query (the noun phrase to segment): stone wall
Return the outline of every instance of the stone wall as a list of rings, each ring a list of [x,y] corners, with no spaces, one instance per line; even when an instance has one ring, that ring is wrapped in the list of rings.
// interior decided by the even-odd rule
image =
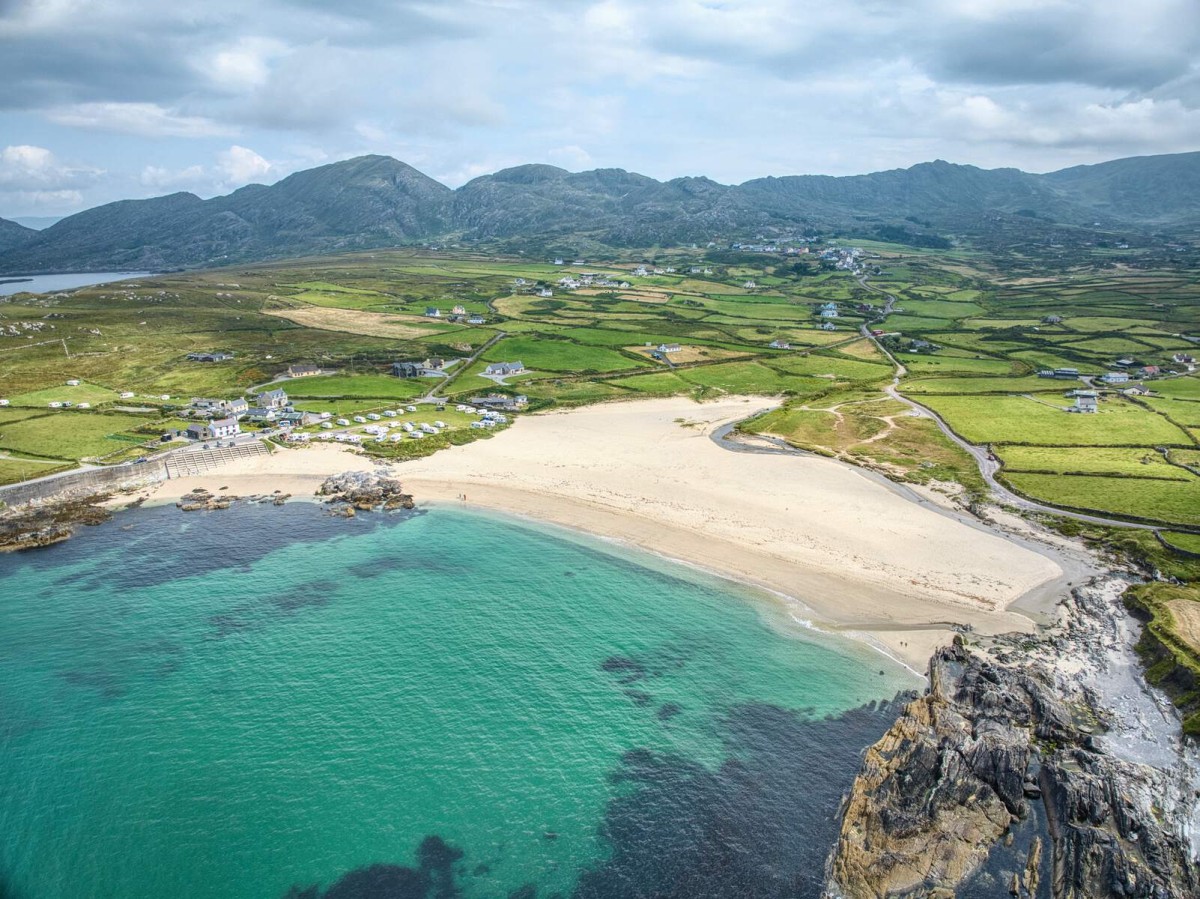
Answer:
[[[52,498],[71,496],[81,496],[133,488],[159,483],[168,477],[165,463],[160,460],[152,460],[145,463],[129,464],[85,470],[43,480],[0,487],[0,502],[10,507]]]

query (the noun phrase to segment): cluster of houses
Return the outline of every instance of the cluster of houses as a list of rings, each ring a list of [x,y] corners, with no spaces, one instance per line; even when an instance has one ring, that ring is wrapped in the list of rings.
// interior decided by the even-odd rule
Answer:
[[[628,281],[620,280],[595,272],[582,272],[575,276],[566,276],[558,280],[557,284],[564,290],[573,290],[583,288],[603,288],[628,289],[632,286]],[[553,291],[548,288],[539,291],[539,296],[553,296]],[[646,269],[642,266],[641,271],[647,274]]]
[[[241,422],[271,425],[283,429],[293,429],[317,423],[329,417],[328,413],[315,413],[296,409],[284,389],[277,388],[257,394],[253,406],[244,398],[222,399],[195,397],[189,402],[186,414],[195,419],[182,433],[170,432],[164,435],[164,440],[182,435],[194,440],[225,439],[241,434]]]
[[[837,329],[831,320],[839,318],[840,313],[838,304],[833,302],[827,302],[820,305],[817,309],[816,316],[824,321],[820,326],[822,330],[832,331]]]
[[[795,246],[789,244],[799,241],[792,241],[787,243],[731,243],[728,248],[736,251],[769,254],[780,254],[792,256],[809,254],[810,250],[809,246]],[[799,238],[799,240],[810,242],[816,239]]]
[[[862,248],[844,248],[835,246],[828,248],[821,252],[820,259],[826,262],[832,262],[836,269],[848,271],[856,275],[861,274],[863,267],[861,259],[864,254]]]
[[[486,323],[485,316],[476,313],[468,314],[464,306],[460,304],[453,306],[449,314],[443,315],[441,308],[432,306],[425,309],[424,316],[433,319],[444,319],[453,323],[465,323],[473,325],[481,325]]]

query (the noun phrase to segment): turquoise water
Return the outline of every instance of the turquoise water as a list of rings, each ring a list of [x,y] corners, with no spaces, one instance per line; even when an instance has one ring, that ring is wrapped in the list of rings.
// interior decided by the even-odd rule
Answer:
[[[916,685],[909,675],[862,647],[798,633],[773,603],[669,562],[509,519],[459,511],[335,520],[317,507],[295,503],[189,516],[172,509],[132,511],[57,548],[0,558],[0,895],[6,898],[89,897],[488,896],[809,895],[827,849],[837,800],[851,779],[859,752],[883,732],[896,711],[880,702]]]

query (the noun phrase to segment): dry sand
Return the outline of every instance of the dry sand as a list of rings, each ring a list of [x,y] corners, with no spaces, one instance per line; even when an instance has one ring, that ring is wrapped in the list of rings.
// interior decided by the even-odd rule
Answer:
[[[820,458],[730,452],[709,439],[713,429],[776,404],[771,399],[736,397],[702,405],[679,398],[600,405],[572,411],[523,417],[506,433],[394,467],[420,505],[463,503],[513,513],[624,541],[770,591],[789,605],[793,618],[868,639],[922,673],[933,647],[950,639],[949,623],[967,624],[984,633],[1032,629],[1032,619],[1009,608],[1018,598],[1059,587],[1066,574],[1052,557],[995,533],[963,522],[928,504],[919,504],[849,466]],[[236,462],[205,476],[168,481],[155,491],[154,500],[171,500],[197,486],[243,495],[280,491],[298,496],[311,494],[327,474],[373,468],[372,461],[336,446],[316,445]]]

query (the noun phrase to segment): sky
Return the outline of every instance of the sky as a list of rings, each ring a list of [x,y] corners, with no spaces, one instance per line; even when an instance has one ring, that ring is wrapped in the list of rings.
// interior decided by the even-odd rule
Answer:
[[[866,173],[934,160],[1040,172],[1127,156],[1200,150],[1200,0],[470,0],[0,0],[0,218],[58,217],[110,201],[189,191],[208,198],[250,183],[273,183],[291,172],[368,153],[391,154],[451,187],[508,166],[541,161],[573,171],[615,166],[662,179],[700,174],[728,184],[769,175]]]

